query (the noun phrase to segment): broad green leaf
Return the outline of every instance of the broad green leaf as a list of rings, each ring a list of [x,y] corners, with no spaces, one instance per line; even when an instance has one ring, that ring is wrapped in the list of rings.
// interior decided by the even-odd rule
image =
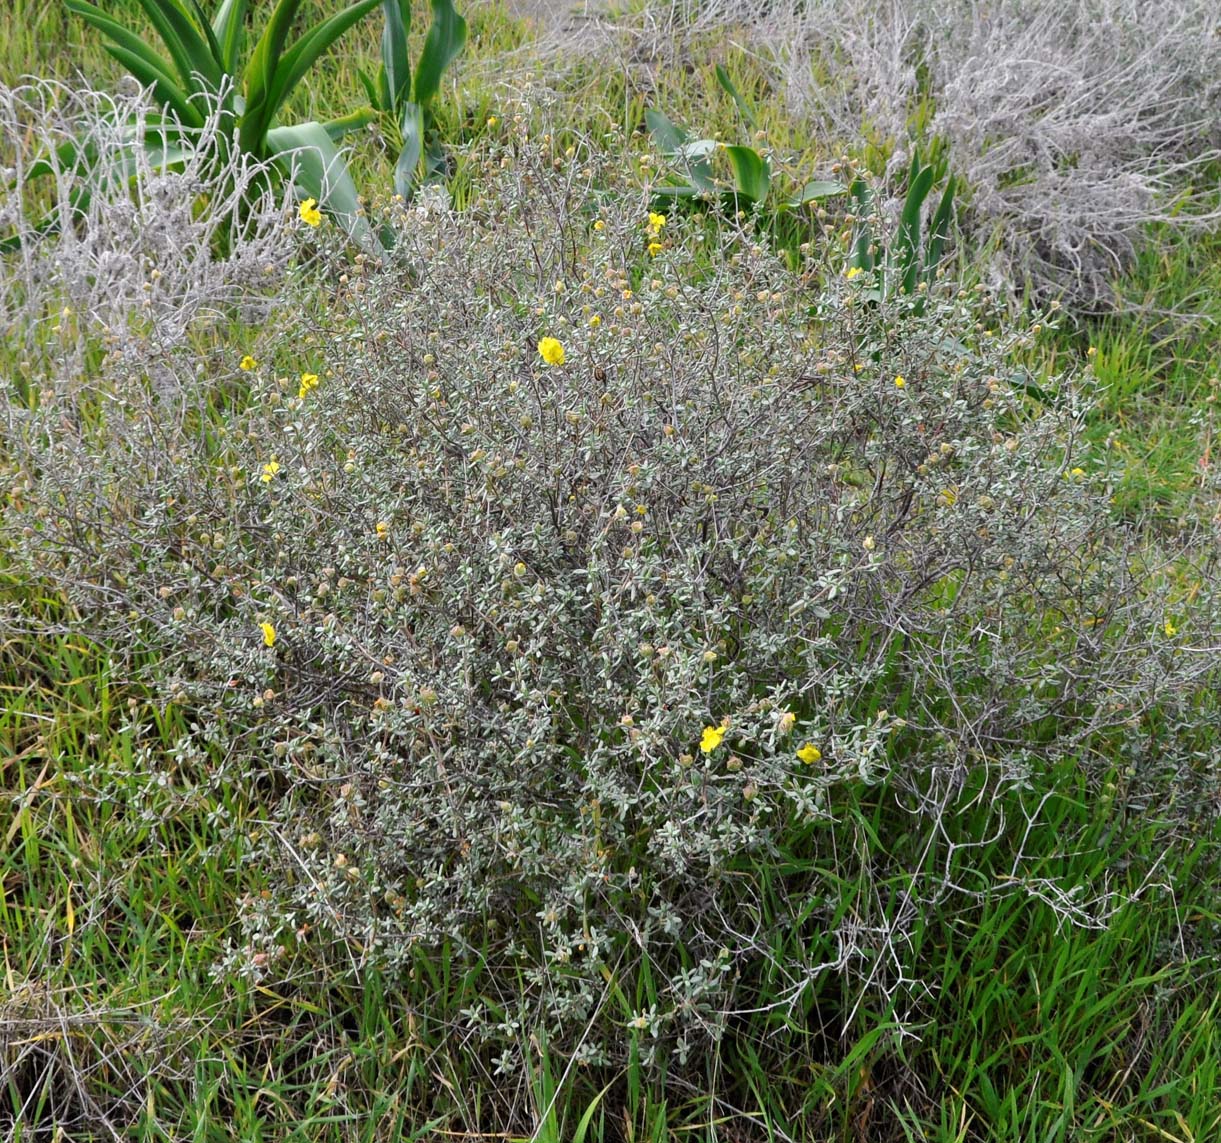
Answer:
[[[164,85],[178,93],[185,105],[186,97],[171,74],[172,64],[168,62],[135,33],[105,13],[89,0],[64,0],[67,10],[80,17],[127,53],[129,57],[141,60],[141,72],[132,72],[140,82],[150,85]],[[109,52],[112,46],[105,45]]]
[[[270,124],[292,90],[322,53],[332,46],[348,29],[371,11],[382,0],[360,0],[319,24],[303,35],[291,49],[283,54],[276,69],[268,104]]]
[[[332,141],[338,143],[345,136],[353,131],[361,129],[377,119],[379,113],[371,107],[361,107],[343,116],[326,121],[323,126]]]
[[[752,148],[740,145],[728,145],[725,149],[734,173],[736,194],[757,203],[764,201],[770,188],[770,172],[764,158]]]
[[[396,113],[400,106],[411,99],[411,73],[408,46],[411,17],[411,0],[383,0],[384,23],[381,44],[382,67],[379,74],[380,110]]]
[[[394,175],[395,193],[409,199],[413,189],[423,152],[424,134],[424,122],[423,109],[418,103],[410,102],[403,107],[400,124],[403,145],[396,163]]]
[[[920,268],[918,256],[919,250],[920,226],[923,204],[933,184],[933,171],[930,165],[918,168],[914,178],[909,186],[891,255],[891,265],[900,272],[902,289],[909,293],[915,289]]]
[[[687,132],[662,113],[650,108],[645,111],[645,121],[655,144],[662,153],[670,157],[678,156],[689,139]]]
[[[246,104],[240,123],[244,148],[257,157],[265,157],[266,149],[265,143],[275,112],[272,100],[285,42],[302,0],[279,0],[254,50],[245,70],[244,92]]]
[[[693,158],[685,152],[688,147],[702,147],[705,141],[691,141],[686,131],[660,112],[653,109],[647,109],[645,113],[646,123],[655,144],[662,153],[676,163],[687,177],[695,192],[710,194],[715,192],[716,187],[711,168],[706,158]]]
[[[869,251],[873,243],[873,236],[871,228],[868,223],[860,220],[866,219],[872,214],[874,203],[873,192],[864,180],[857,179],[849,186],[849,191],[856,203],[855,213],[858,219],[852,254],[849,261],[851,266],[867,271],[873,270],[875,265],[874,255]]]
[[[456,11],[451,0],[431,0],[433,17],[416,68],[413,93],[415,103],[425,107],[438,92],[443,74],[463,48],[467,34],[467,23]]]
[[[705,159],[715,151],[717,145],[715,141],[710,139],[698,139],[690,142],[682,146],[677,153],[677,156],[689,161],[694,160]]]
[[[925,264],[926,272],[932,274],[940,263],[943,255],[944,246],[953,222],[953,201],[956,188],[955,176],[950,176],[936,211],[930,223]]]
[[[748,105],[731,80],[727,71],[723,65],[719,63],[715,67],[716,79],[724,91],[730,95],[743,119],[752,128],[757,127],[757,117],[752,108]]]
[[[213,56],[211,40],[195,24],[188,12],[177,0],[138,0],[141,6],[163,41],[178,70],[184,89],[194,91],[203,83],[211,90],[219,89],[223,76],[220,61]]]
[[[287,177],[293,178],[294,185],[302,196],[313,197],[335,218],[354,239],[365,241],[371,240],[371,231],[365,219],[360,216],[357,191],[344,159],[321,124],[311,121],[306,123],[274,128],[268,132],[266,141],[268,153]]]
[[[116,44],[106,44],[104,49],[125,66],[140,83],[152,87],[157,100],[164,106],[170,108],[179,118],[184,126],[199,128],[205,126],[202,112],[168,74],[151,69],[143,56],[134,54]]]
[[[832,181],[813,180],[807,183],[797,195],[786,204],[792,209],[820,199],[837,196],[846,193],[848,189],[845,185]]]
[[[357,69],[357,75],[364,89],[370,104],[379,110],[386,110],[382,98],[383,94],[379,89],[379,85],[362,69]]]
[[[221,62],[227,73],[235,76],[244,41],[248,0],[223,0],[212,22],[213,34],[219,45]]]

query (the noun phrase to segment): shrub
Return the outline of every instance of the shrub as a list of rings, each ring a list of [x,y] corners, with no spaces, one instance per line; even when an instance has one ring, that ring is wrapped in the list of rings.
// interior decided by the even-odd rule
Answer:
[[[395,214],[395,254],[334,268],[341,300],[327,327],[293,337],[290,375],[251,371],[249,398],[219,425],[205,416],[215,387],[233,383],[237,349],[196,366],[178,352],[179,402],[160,401],[139,361],[109,363],[104,416],[84,420],[50,376],[35,407],[9,403],[3,448],[11,497],[3,543],[29,580],[69,603],[77,627],[113,647],[116,664],[183,709],[218,758],[215,783],[242,782],[266,800],[265,829],[251,841],[268,890],[245,904],[228,969],[290,981],[315,956],[340,975],[377,965],[412,974],[458,1050],[510,1072],[540,1044],[586,1065],[635,1058],[675,1070],[719,1040],[737,1013],[762,1005],[798,1012],[824,979],[840,979],[851,996],[837,1016],[907,1010],[920,988],[903,943],[920,909],[951,896],[1025,892],[1049,902],[1066,923],[1105,924],[1116,891],[1063,884],[1026,850],[1050,774],[1074,770],[1089,791],[1110,782],[1135,803],[1206,780],[1203,744],[1215,730],[1215,599],[1184,556],[1155,560],[1108,514],[1106,473],[1080,451],[1081,379],[1060,377],[1037,404],[1010,362],[1024,335],[991,325],[985,298],[944,285],[872,304],[866,284],[815,252],[799,275],[742,234],[657,221],[587,152],[564,161],[520,137],[486,163],[480,204],[462,215],[429,197]],[[1011,838],[1012,863],[970,871],[972,849],[993,835]],[[902,886],[902,909],[881,905],[880,885]]]
[[[1088,4],[1056,4],[1041,0],[1009,0],[987,5],[909,0],[824,0],[786,4],[716,0],[708,3],[671,5],[670,36],[747,24],[753,45],[776,60],[778,92],[830,146],[860,150],[862,136],[878,149],[900,194],[912,148],[938,140],[969,197],[959,220],[978,246],[991,246],[989,277],[993,289],[1031,293],[1041,302],[1057,297],[1085,312],[1124,306],[1113,281],[1145,243],[1151,222],[1199,231],[1218,225],[1215,163],[1221,151],[1221,43],[1216,6],[1185,0],[1152,5],[1138,0],[1102,0]]]
[[[179,170],[165,171],[152,154],[161,127],[142,93],[109,95],[43,81],[11,89],[0,87],[0,134],[13,148],[1,157],[7,169],[0,178],[0,237],[14,239],[0,269],[0,305],[5,343],[24,373],[52,360],[62,382],[70,360],[72,376],[82,376],[85,355],[93,349],[132,356],[128,369],[148,363],[150,355],[182,350],[192,331],[222,326],[238,317],[256,324],[270,314],[300,249],[300,228],[281,203],[264,190],[265,167],[237,152],[218,169],[215,162],[222,115],[215,107],[197,136],[176,140]],[[40,225],[48,209],[65,225]]]

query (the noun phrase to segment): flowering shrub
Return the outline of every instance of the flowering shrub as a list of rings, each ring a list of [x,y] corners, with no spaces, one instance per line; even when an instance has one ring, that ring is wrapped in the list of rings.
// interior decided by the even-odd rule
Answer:
[[[1145,559],[1108,513],[1105,472],[1079,450],[1077,393],[1069,377],[1054,382],[1055,400],[1032,406],[1011,361],[1023,335],[983,327],[983,299],[943,287],[874,304],[834,259],[813,255],[801,276],[744,238],[666,224],[666,250],[646,254],[647,209],[629,198],[593,197],[615,177],[586,156],[561,167],[527,148],[491,171],[478,209],[461,215],[433,202],[397,210],[395,254],[334,269],[343,294],[331,328],[297,336],[302,383],[253,367],[249,403],[205,429],[208,393],[234,371],[241,349],[197,372],[178,357],[187,409],[159,404],[136,365],[115,361],[105,420],[77,422],[50,378],[37,408],[8,406],[3,449],[11,498],[3,541],[25,576],[64,597],[80,624],[191,716],[219,759],[212,781],[242,781],[266,791],[267,829],[253,842],[269,891],[248,904],[230,967],[264,975],[336,944],[352,961],[423,973],[441,948],[478,979],[478,1002],[454,1014],[464,1045],[504,1071],[518,1066],[534,1031],[579,1062],[683,1059],[719,1038],[763,971],[781,979],[771,993],[795,1004],[827,972],[884,1001],[903,993],[903,912],[873,924],[873,883],[893,875],[886,844],[867,845],[852,807],[871,800],[903,807],[913,854],[946,840],[946,863],[905,874],[910,909],[954,892],[973,839],[954,836],[956,808],[1017,789],[1070,758],[1092,784],[1130,763],[1132,789],[1164,771],[1198,779],[1187,726],[1208,690],[1212,601],[1205,581],[1165,624],[1179,577]],[[970,879],[970,893],[1038,891],[1073,922],[1096,923],[1099,911],[1026,858],[1023,832],[998,814],[986,828],[1015,829],[1013,866]]]

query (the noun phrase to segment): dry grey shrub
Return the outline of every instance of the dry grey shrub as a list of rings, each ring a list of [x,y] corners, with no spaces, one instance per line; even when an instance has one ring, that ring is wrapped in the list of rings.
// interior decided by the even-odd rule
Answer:
[[[1029,287],[1040,300],[1058,296],[1083,311],[1123,307],[1113,279],[1145,241],[1151,222],[1198,230],[1215,228],[1220,219],[1214,166],[1221,152],[1221,7],[1203,0],[1098,0],[1069,4],[1048,0],[767,0],[714,0],[662,6],[670,35],[703,34],[717,27],[744,27],[744,40],[777,62],[778,85],[791,108],[833,147],[856,150],[863,134],[896,149],[888,174],[903,176],[911,144],[943,139],[952,170],[965,179],[969,191],[961,220],[977,243],[993,245],[992,286],[1021,292]]]
[[[1047,876],[1047,855],[1026,850],[1039,804],[1015,821],[1011,797],[1070,759],[1132,800],[1196,781],[1217,669],[1215,577],[1154,558],[1108,515],[1105,474],[1079,455],[1077,395],[1065,377],[1058,403],[1031,409],[1012,383],[1020,332],[980,330],[981,298],[938,285],[921,317],[904,299],[875,306],[815,253],[801,276],[745,237],[668,219],[661,254],[649,259],[647,207],[588,153],[562,164],[519,139],[485,166],[478,206],[460,214],[435,201],[397,213],[398,253],[334,270],[341,293],[330,327],[299,338],[296,366],[318,384],[256,372],[247,404],[210,429],[201,411],[224,374],[182,358],[181,383],[201,415],[167,414],[130,363],[113,362],[105,423],[82,422],[56,393],[6,411],[7,549],[28,580],[66,599],[75,629],[113,645],[116,664],[188,711],[216,783],[240,781],[266,800],[257,861],[272,891],[247,901],[228,970],[292,977],[327,949],[338,973],[376,964],[421,974],[442,947],[481,998],[454,1018],[453,1048],[505,1071],[518,1067],[534,1033],[579,1063],[621,1061],[631,1042],[675,1066],[718,1041],[734,1012],[767,1003],[788,1007],[834,975],[870,1004],[919,992],[905,941],[919,911],[953,894],[1027,893],[1048,901],[1070,923],[1102,925],[1122,900],[1106,885],[1086,895]],[[898,913],[886,913],[877,885],[903,870],[860,848],[849,805],[872,796],[902,805],[919,846],[945,847],[945,864],[917,862]],[[994,879],[960,872],[994,830],[1013,834],[1013,863]],[[545,364],[536,345],[547,336],[564,345],[564,364]],[[763,972],[774,982],[764,1001],[747,982]],[[1194,599],[1168,610],[1185,580]]]
[[[162,170],[142,145],[165,139],[145,92],[109,95],[45,80],[0,89],[0,138],[6,140],[0,189],[0,238],[18,237],[21,248],[5,257],[0,278],[0,333],[10,348],[34,362],[50,351],[61,370],[70,358],[78,372],[90,343],[138,360],[182,346],[189,330],[239,319],[255,324],[270,313],[300,248],[300,232],[282,197],[265,188],[268,169],[239,153],[218,164],[224,126],[217,110],[200,133],[170,145],[178,154],[178,170]],[[39,225],[53,210],[73,223],[44,231]]]

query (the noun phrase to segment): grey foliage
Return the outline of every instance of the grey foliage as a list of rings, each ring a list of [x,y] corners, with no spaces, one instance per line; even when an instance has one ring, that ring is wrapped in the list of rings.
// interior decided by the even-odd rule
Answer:
[[[947,144],[951,169],[967,180],[963,223],[977,247],[989,248],[989,283],[996,288],[1061,298],[1083,312],[1124,306],[1112,283],[1157,222],[1187,229],[1214,229],[1219,220],[1216,165],[1221,149],[1221,8],[1204,0],[1092,0],[1084,4],[1049,0],[775,0],[713,0],[709,3],[664,5],[643,22],[636,34],[659,53],[677,36],[728,27],[743,28],[744,43],[776,60],[779,93],[833,149],[858,147],[863,134],[894,150],[887,175],[902,175],[911,146],[938,136]]]
[[[224,126],[217,112],[194,137],[167,135],[145,94],[137,90],[111,95],[45,81],[0,90],[0,137],[6,141],[0,189],[0,236],[21,243],[0,274],[0,312],[5,339],[34,353],[46,344],[45,329],[51,325],[84,329],[103,339],[109,352],[143,357],[181,347],[189,330],[239,317],[256,323],[269,313],[300,245],[283,198],[271,191],[266,168],[238,152],[222,162]],[[152,154],[154,146],[173,153],[174,167],[167,169]],[[74,337],[65,332],[61,340],[70,354]]]
[[[48,378],[36,404],[8,403],[1,431],[10,505],[1,537],[15,573],[62,601],[73,630],[112,646],[116,666],[188,713],[196,749],[216,760],[208,780],[264,792],[268,815],[256,842],[269,893],[245,904],[227,969],[261,975],[322,948],[337,973],[377,964],[408,973],[444,954],[480,977],[478,1003],[455,1018],[467,1049],[511,1072],[527,1057],[532,1029],[573,1060],[623,1062],[627,1028],[648,1063],[709,1049],[736,1013],[760,1002],[749,981],[770,976],[769,1005],[793,1006],[830,975],[860,1002],[902,1005],[929,982],[912,981],[906,937],[919,909],[960,893],[1027,892],[1051,903],[1066,923],[1103,926],[1120,899],[1111,888],[1062,885],[1026,849],[1041,803],[1022,799],[1046,772],[1071,761],[1090,789],[1130,763],[1132,799],[1207,779],[1193,753],[1214,716],[1218,606],[1199,552],[1150,556],[1140,536],[1111,520],[1105,471],[1078,464],[1081,401],[1072,377],[1032,405],[1009,364],[1023,333],[980,324],[984,299],[935,284],[922,313],[905,297],[872,304],[866,286],[815,256],[801,277],[745,235],[665,222],[663,251],[649,260],[647,206],[584,150],[567,163],[520,139],[484,167],[480,208],[459,214],[438,199],[396,212],[397,255],[335,268],[342,295],[326,329],[295,331],[292,369],[320,375],[316,387],[255,369],[248,398],[207,432],[209,399],[234,368],[197,370],[187,346],[172,352],[182,406],[159,400],[138,364],[116,358],[98,382],[104,419]],[[910,877],[853,837],[852,804],[873,798],[948,856]],[[964,884],[953,874],[994,831],[1012,837],[1012,864]],[[879,886],[905,877],[903,910],[881,911]],[[564,364],[545,364],[536,346],[544,335],[564,343]],[[1190,622],[1177,608],[1181,582],[1193,582]],[[652,973],[647,1003],[625,983]],[[18,631],[29,615],[10,606],[2,623]]]

